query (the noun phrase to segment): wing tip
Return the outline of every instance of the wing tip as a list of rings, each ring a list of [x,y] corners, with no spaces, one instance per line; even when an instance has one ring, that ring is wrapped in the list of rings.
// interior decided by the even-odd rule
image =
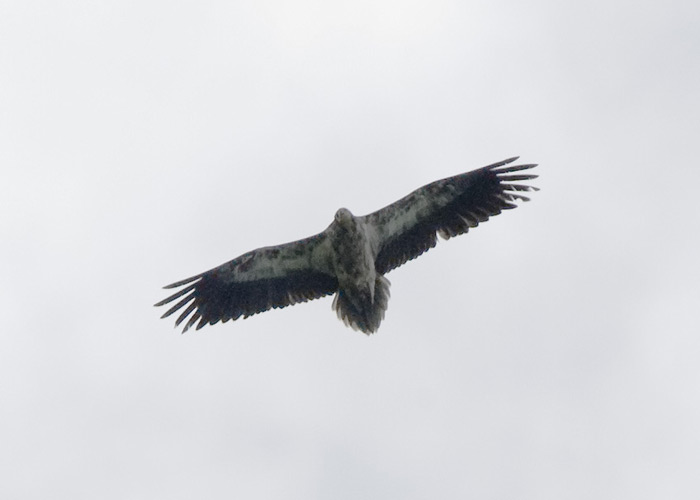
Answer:
[[[163,289],[170,289],[179,287],[192,282],[198,279],[202,278],[203,274],[199,274],[186,279],[175,282],[168,285],[163,286]]]
[[[491,164],[484,168],[489,169],[497,169],[497,168],[505,166],[519,159],[521,157],[519,156],[515,156],[492,164]]]
[[[539,165],[535,163],[526,164],[512,165],[506,164],[502,162],[496,166],[490,166],[487,168],[499,176],[513,172],[532,169],[537,167]]]

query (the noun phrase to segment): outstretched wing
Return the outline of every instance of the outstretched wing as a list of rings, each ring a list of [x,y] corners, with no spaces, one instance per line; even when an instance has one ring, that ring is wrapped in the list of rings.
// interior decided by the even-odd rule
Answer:
[[[338,283],[330,264],[330,246],[324,232],[312,237],[282,245],[256,249],[206,272],[169,285],[163,288],[185,287],[154,306],[161,306],[181,299],[164,313],[162,318],[167,317],[185,307],[175,323],[176,327],[191,315],[184,326],[183,333],[197,323],[196,330],[206,325],[246,317],[275,308],[279,308],[332,294],[337,290]]]
[[[512,174],[515,172],[535,168],[534,164],[509,166],[516,157],[463,174],[433,182],[414,191],[407,196],[382,209],[367,215],[363,218],[373,231],[378,243],[378,253],[375,266],[378,272],[383,274],[420,255],[436,245],[438,234],[446,239],[461,234],[507,209],[515,208],[517,200],[530,201],[519,192],[538,190],[530,186],[512,183],[517,181],[533,179],[538,176],[530,174]]]

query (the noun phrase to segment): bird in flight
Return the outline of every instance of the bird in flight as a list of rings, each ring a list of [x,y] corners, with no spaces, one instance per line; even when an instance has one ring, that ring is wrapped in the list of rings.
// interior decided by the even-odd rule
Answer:
[[[328,228],[316,235],[289,243],[255,249],[208,271],[163,287],[167,289],[185,287],[154,305],[161,306],[177,300],[161,317],[167,317],[184,308],[175,322],[175,327],[184,322],[183,333],[195,325],[197,330],[208,324],[232,320],[334,294],[332,307],[345,324],[368,335],[378,330],[387,309],[390,283],[385,274],[437,245],[437,234],[446,239],[459,235],[507,209],[516,208],[516,201],[530,201],[520,193],[538,189],[516,182],[537,178],[532,174],[519,172],[535,168],[535,164],[514,165],[515,157],[482,168],[427,184],[388,206],[364,216],[355,216],[347,208],[339,208]]]

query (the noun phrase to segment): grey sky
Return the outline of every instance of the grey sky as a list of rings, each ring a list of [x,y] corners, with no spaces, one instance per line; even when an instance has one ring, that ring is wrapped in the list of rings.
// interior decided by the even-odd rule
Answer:
[[[690,499],[700,495],[700,339],[697,188],[700,178],[695,152],[700,122],[700,9],[697,2],[581,2],[257,1],[243,2],[5,2],[0,9],[0,211],[3,330],[0,352],[0,498],[156,498],[355,499],[359,498]],[[541,163],[534,200],[390,273],[392,296],[383,326],[370,338],[342,326],[325,299],[182,335],[150,305],[166,296],[160,286],[211,268],[252,248],[299,239],[324,229],[341,205],[360,215],[391,203],[422,184],[519,154],[524,162]]]

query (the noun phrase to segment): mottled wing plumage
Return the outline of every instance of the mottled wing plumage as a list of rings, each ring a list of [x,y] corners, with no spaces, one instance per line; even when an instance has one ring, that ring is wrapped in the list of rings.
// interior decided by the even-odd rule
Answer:
[[[205,325],[246,317],[274,308],[279,308],[332,294],[338,289],[338,282],[331,270],[330,263],[329,246],[323,232],[315,236],[283,245],[261,248],[244,254],[233,260],[199,275],[169,285],[164,288],[185,287],[156,305],[160,306],[179,300],[163,314],[163,318],[183,309],[176,321],[176,326],[186,321],[183,332],[194,326],[199,329]]]
[[[378,272],[383,274],[420,255],[436,245],[438,234],[446,239],[463,233],[507,209],[515,208],[517,200],[530,201],[520,192],[537,190],[533,187],[514,183],[519,181],[533,179],[538,176],[530,174],[515,174],[514,172],[531,169],[537,165],[510,165],[516,157],[463,174],[433,182],[416,190],[400,200],[382,209],[364,217],[364,222],[372,227],[376,235],[378,250],[375,267]]]

